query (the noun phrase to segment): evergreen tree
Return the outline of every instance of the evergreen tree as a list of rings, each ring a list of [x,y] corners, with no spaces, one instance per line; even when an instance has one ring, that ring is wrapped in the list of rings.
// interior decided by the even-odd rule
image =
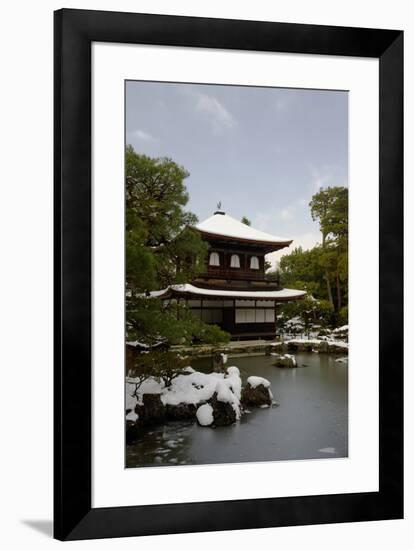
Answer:
[[[324,320],[330,319],[331,324],[347,324],[348,276],[348,189],[343,187],[329,187],[321,190],[313,196],[310,205],[312,219],[319,222],[322,238],[322,244],[305,251],[300,247],[296,248],[289,254],[282,256],[279,266],[279,272],[282,285],[287,287],[306,290],[322,304]],[[267,274],[268,279],[276,279],[277,275],[276,270]]]
[[[207,325],[195,317],[183,304],[172,301],[168,304],[156,298],[146,298],[151,290],[158,290],[173,284],[188,282],[195,278],[204,268],[207,246],[193,227],[197,221],[196,216],[184,209],[189,199],[184,181],[188,174],[186,170],[168,158],[153,158],[143,155],[137,154],[131,146],[126,147],[126,217],[125,221],[126,255],[127,337],[132,340],[139,339],[150,343],[165,338],[171,343],[189,343],[194,340],[207,341],[211,342],[228,340],[229,336],[217,327]]]
[[[189,174],[169,158],[154,159],[136,153],[130,145],[126,151],[126,242],[127,286],[133,292],[141,292],[191,280],[203,270],[207,247],[197,232],[191,229],[197,221],[196,215],[184,210],[189,198],[183,181]]]
[[[312,220],[318,220],[322,236],[322,249],[321,264],[324,269],[324,278],[326,283],[329,302],[337,318],[340,318],[342,308],[346,307],[348,275],[348,189],[344,187],[329,187],[321,190],[313,196],[310,204]],[[333,295],[333,288],[336,288],[336,296]]]

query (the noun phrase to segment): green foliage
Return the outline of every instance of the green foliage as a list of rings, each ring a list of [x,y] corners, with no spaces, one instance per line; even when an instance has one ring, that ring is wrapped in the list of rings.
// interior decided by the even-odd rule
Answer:
[[[277,322],[277,327],[279,332],[304,333],[308,333],[316,326],[323,328],[331,325],[333,320],[332,311],[328,302],[324,300],[317,300],[307,295],[304,299],[293,302],[288,302],[279,306]]]
[[[228,343],[230,339],[230,334],[222,330],[219,326],[207,324],[198,319],[194,318],[192,322],[193,332],[193,342],[202,342],[210,344],[221,343]]]
[[[348,306],[343,306],[345,307],[342,307],[339,313],[339,324],[342,325],[347,325],[348,323]]]
[[[189,345],[196,342],[213,343],[227,343],[231,336],[215,325],[209,325],[203,322],[197,317],[180,301],[172,300],[167,303],[155,298],[148,299],[139,297],[133,300],[133,304],[128,312],[127,333],[127,340],[132,341],[137,340],[150,345],[165,339],[171,344]]]
[[[336,320],[340,323],[340,313],[343,307],[346,307],[348,290],[348,189],[344,187],[329,187],[321,190],[313,196],[310,204],[312,219],[319,221],[320,228],[322,235],[322,246],[321,265],[324,271],[324,279],[326,284],[327,296],[335,315]]]
[[[202,271],[207,250],[207,246],[192,228],[197,221],[196,216],[190,212],[185,211],[184,207],[188,201],[188,195],[183,181],[188,175],[185,169],[167,158],[155,159],[136,153],[130,145],[126,150],[126,267],[127,287],[134,293],[164,287],[170,284],[191,280]]]
[[[126,253],[127,339],[150,343],[165,340],[171,344],[197,341],[208,342],[220,342],[228,340],[229,336],[217,327],[207,325],[192,315],[183,304],[177,305],[172,302],[167,306],[157,299],[143,297],[151,291],[161,289],[173,284],[189,282],[204,270],[208,246],[193,228],[197,221],[195,214],[184,210],[189,198],[184,182],[189,172],[168,158],[152,158],[136,153],[130,145],[126,147]]]
[[[325,298],[324,273],[321,260],[322,248],[317,246],[312,249],[304,251],[301,247],[296,248],[289,255],[282,256],[279,266],[279,272],[282,285],[286,287],[305,290],[316,297]]]
[[[251,221],[245,216],[243,216],[241,220],[242,223],[246,225],[251,226]]]
[[[321,190],[312,197],[310,204],[312,219],[319,222],[320,228],[322,235],[322,243],[324,244],[329,237],[338,245],[347,246],[348,240],[348,189],[344,187],[329,187]]]
[[[152,250],[145,245],[148,231],[144,224],[138,216],[133,217],[127,209],[127,217],[131,218],[127,224],[125,236],[126,242],[126,276],[127,286],[131,291],[140,292],[155,288],[157,281],[157,260]]]
[[[312,220],[318,221],[322,235],[322,244],[305,251],[300,247],[295,249],[289,254],[282,257],[280,261],[279,272],[282,286],[299,289],[304,289],[322,304],[326,310],[321,317],[334,325],[342,322],[347,316],[348,282],[348,189],[343,187],[329,187],[321,190],[312,197],[310,205]],[[278,272],[274,271],[267,274],[268,279],[276,278]]]

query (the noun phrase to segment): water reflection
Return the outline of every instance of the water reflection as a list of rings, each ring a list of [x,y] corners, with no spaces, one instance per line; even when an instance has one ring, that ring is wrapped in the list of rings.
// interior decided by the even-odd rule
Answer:
[[[228,364],[239,367],[244,382],[249,375],[261,376],[270,380],[274,397],[279,406],[262,409],[249,409],[250,413],[243,416],[241,421],[229,427],[213,428],[202,428],[188,421],[171,422],[165,425],[144,430],[141,438],[136,444],[126,447],[126,467],[226,463],[252,461],[267,461],[318,458],[345,457],[348,453],[348,367],[346,363],[335,362],[336,356],[311,353],[296,354],[299,367],[295,369],[280,369],[271,365],[273,358],[264,356],[229,358]],[[211,372],[211,359],[192,360],[193,368],[205,372]]]

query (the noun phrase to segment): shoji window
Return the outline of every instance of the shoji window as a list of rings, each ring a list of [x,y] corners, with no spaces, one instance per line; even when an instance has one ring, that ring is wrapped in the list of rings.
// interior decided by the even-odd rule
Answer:
[[[238,255],[237,254],[233,254],[231,257],[230,267],[235,268],[240,268],[240,259]]]
[[[275,314],[274,310],[258,309],[236,308],[235,313],[235,320],[236,324],[255,323],[274,323],[275,319]]]
[[[216,252],[211,252],[209,258],[209,265],[212,266],[218,266],[220,265],[220,261],[219,254]]]
[[[250,259],[250,269],[253,269],[258,270],[259,268],[259,260],[257,256],[252,256]]]

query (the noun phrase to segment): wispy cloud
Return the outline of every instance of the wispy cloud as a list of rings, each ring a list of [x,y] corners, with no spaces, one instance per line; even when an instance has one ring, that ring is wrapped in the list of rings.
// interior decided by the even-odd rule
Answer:
[[[313,191],[318,191],[320,188],[325,186],[331,182],[333,178],[334,174],[332,168],[328,167],[317,168],[313,166],[310,167],[311,181],[311,186]]]
[[[278,209],[272,207],[270,210],[259,212],[255,218],[255,227],[264,231],[272,232],[275,224],[279,225],[283,222],[289,222],[289,221],[302,218],[307,210],[310,199],[301,198]]]
[[[183,87],[182,91],[187,97],[191,98],[195,111],[206,118],[215,133],[220,133],[226,130],[233,128],[237,125],[237,121],[228,109],[212,94],[208,94],[192,88]]]
[[[158,139],[153,136],[149,133],[141,129],[137,129],[130,132],[129,133],[130,136],[148,143],[154,143],[158,142]]]
[[[196,106],[196,109],[201,112],[204,112],[212,116],[219,125],[229,127],[233,127],[235,124],[235,119],[230,113],[215,97],[203,94],[199,96]]]

